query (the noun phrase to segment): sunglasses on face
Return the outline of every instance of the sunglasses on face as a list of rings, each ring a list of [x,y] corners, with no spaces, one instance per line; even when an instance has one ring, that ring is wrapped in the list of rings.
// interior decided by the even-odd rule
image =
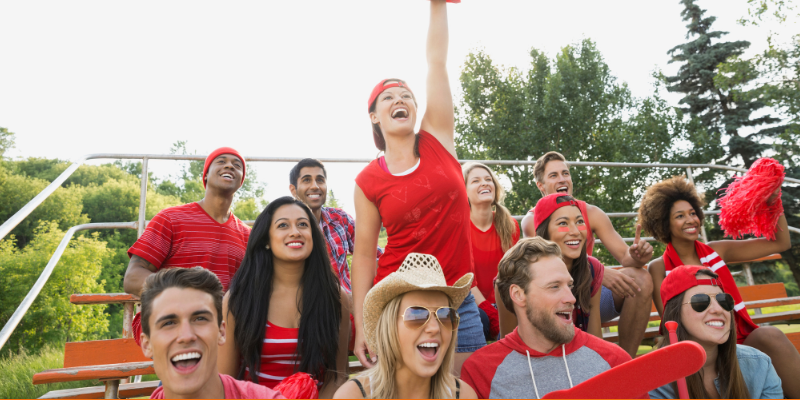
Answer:
[[[436,318],[444,329],[451,330],[456,330],[458,326],[460,318],[456,310],[451,307],[439,307],[432,311],[426,307],[418,306],[409,306],[404,312],[402,316],[405,326],[411,329],[418,329],[426,325],[431,318],[431,314],[435,314]]]
[[[731,295],[726,293],[708,294],[700,293],[692,296],[689,302],[683,303],[684,304],[691,304],[692,308],[697,312],[703,312],[710,306],[712,294],[722,309],[729,312],[734,309],[734,301]]]

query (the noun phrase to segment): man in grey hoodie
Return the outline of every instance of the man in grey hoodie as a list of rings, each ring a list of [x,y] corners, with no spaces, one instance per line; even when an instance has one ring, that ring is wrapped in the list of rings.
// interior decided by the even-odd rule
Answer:
[[[557,244],[538,237],[522,239],[506,253],[499,265],[499,273],[496,282],[503,304],[518,317],[518,328],[502,339],[475,352],[465,363],[461,372],[462,379],[476,390],[479,398],[540,398],[553,391],[570,388],[631,359],[630,355],[617,345],[602,340],[575,327],[572,318],[576,300],[572,293],[573,280],[561,258],[561,251]]]

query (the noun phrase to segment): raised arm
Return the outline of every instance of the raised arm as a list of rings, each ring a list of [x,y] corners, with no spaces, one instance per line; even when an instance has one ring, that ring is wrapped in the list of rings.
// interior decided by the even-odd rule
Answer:
[[[426,50],[426,56],[428,65],[426,110],[421,122],[421,129],[430,133],[456,158],[454,139],[454,107],[446,65],[449,39],[446,3],[445,0],[430,0],[430,19]]]
[[[785,215],[781,215],[777,223],[776,240],[772,241],[765,238],[761,238],[745,240],[724,240],[707,243],[713,248],[726,263],[731,263],[747,261],[763,257],[788,250],[791,246],[791,240],[787,222]]]
[[[597,236],[615,259],[624,267],[629,267],[640,268],[647,264],[652,256],[652,246],[645,241],[638,241],[634,249],[629,248],[619,234],[614,228],[608,216],[599,208],[595,206],[589,205],[588,210],[589,218],[592,229]],[[640,233],[642,228],[637,228]]]
[[[368,368],[373,366],[373,362],[366,356],[366,352],[375,357],[373,353],[369,351],[363,330],[363,305],[367,293],[372,287],[376,274],[375,251],[377,246],[379,233],[381,225],[381,218],[377,207],[367,199],[360,187],[356,184],[354,196],[356,211],[356,230],[358,234],[355,240],[355,246],[351,270],[351,277],[353,301],[353,313],[356,330],[356,336],[354,346],[354,352],[362,365]]]

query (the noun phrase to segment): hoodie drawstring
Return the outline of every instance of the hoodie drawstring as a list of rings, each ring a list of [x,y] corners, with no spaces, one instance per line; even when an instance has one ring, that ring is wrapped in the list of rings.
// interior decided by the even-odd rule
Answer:
[[[526,353],[528,361],[529,369],[534,388],[536,399],[540,399],[541,398],[538,393],[538,388],[537,388],[530,358],[530,354],[528,350],[526,350]],[[569,369],[566,359],[565,346],[566,345],[562,344],[562,358],[564,362],[570,384],[570,388],[573,388],[573,384],[571,379],[571,375]]]

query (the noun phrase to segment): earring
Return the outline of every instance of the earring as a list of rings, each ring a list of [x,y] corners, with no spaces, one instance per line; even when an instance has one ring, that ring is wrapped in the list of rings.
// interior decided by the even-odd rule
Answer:
[[[270,250],[270,247],[271,246],[267,245],[264,247],[268,250]]]

